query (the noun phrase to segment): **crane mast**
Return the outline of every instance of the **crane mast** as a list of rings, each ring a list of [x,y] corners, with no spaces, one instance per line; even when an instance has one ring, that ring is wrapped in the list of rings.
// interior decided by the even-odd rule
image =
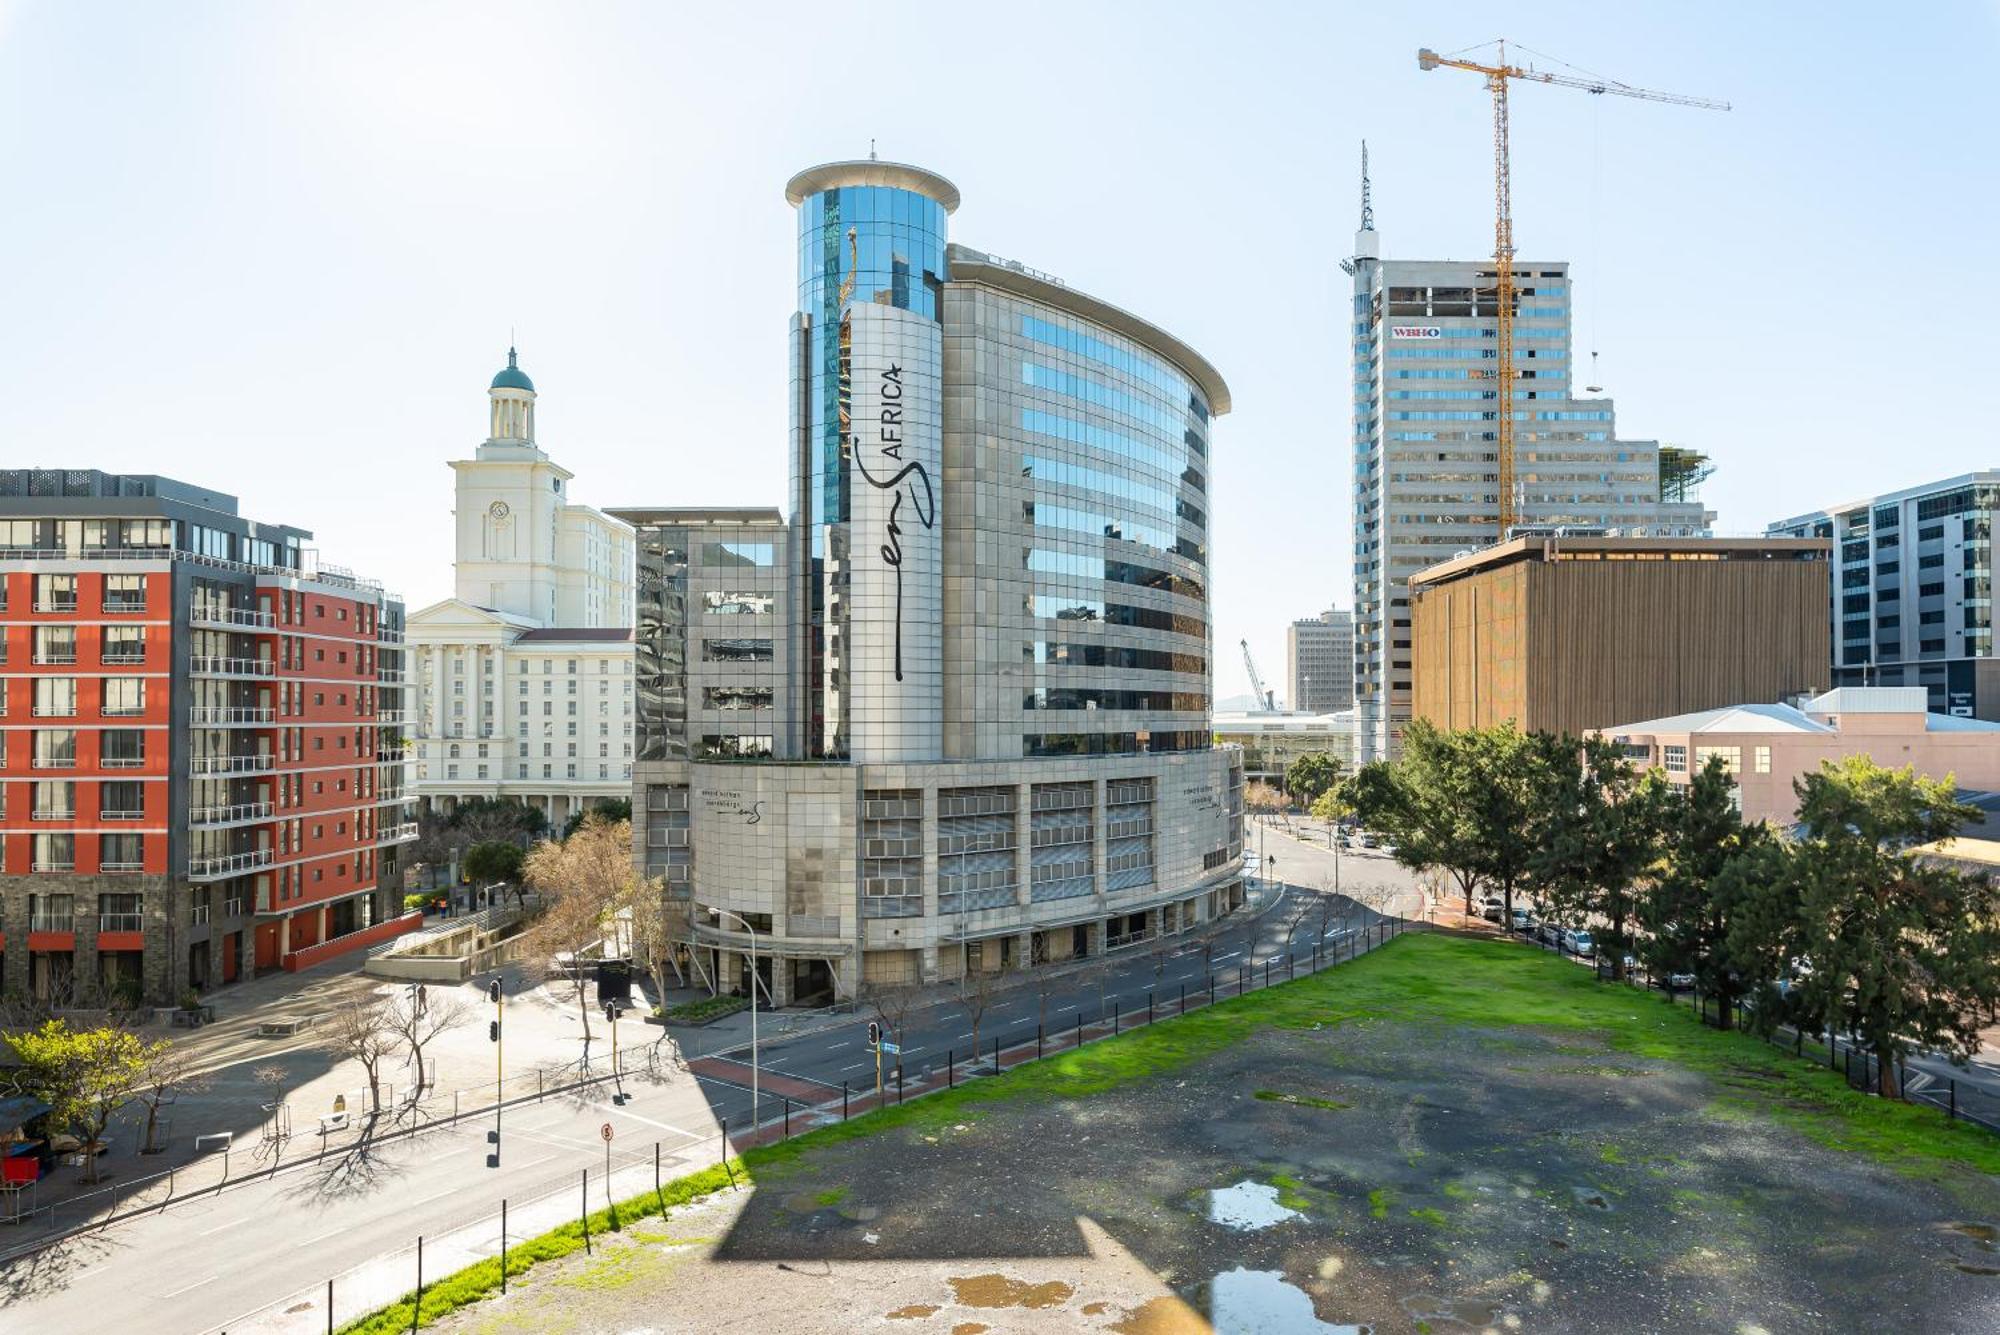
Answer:
[[[1638,88],[1612,80],[1574,77],[1508,64],[1505,39],[1498,42],[1498,61],[1491,65],[1443,56],[1428,48],[1418,50],[1419,68],[1425,72],[1443,66],[1481,74],[1493,99],[1493,131],[1495,166],[1495,278],[1497,441],[1499,538],[1503,541],[1515,523],[1515,420],[1514,324],[1515,320],[1514,247],[1510,173],[1509,80],[1519,80],[1703,109],[1730,110],[1728,102]]]
[[[1240,642],[1247,673],[1256,699],[1264,710],[1275,712],[1274,695],[1265,688],[1246,638]]]

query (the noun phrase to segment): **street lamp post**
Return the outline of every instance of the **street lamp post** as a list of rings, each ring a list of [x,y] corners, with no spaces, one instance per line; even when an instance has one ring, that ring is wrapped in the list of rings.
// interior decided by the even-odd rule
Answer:
[[[760,1088],[758,1057],[758,1020],[757,993],[759,981],[756,945],[757,935],[755,929],[740,913],[720,908],[714,910],[719,917],[733,918],[740,922],[750,937],[750,999],[752,1054],[752,1089],[753,1101],[751,1131],[753,1136],[759,1124]]]

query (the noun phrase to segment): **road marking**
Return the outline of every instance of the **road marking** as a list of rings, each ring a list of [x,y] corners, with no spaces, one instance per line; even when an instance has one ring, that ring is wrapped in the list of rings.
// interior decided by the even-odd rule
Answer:
[[[966,1031],[956,1036],[957,1038],[964,1039],[968,1039],[974,1037],[972,1031]]]
[[[462,1187],[455,1187],[410,1203],[402,1208],[407,1211],[451,1195],[462,1189]]]
[[[679,1127],[634,1113],[626,1109],[609,1104],[594,1104],[590,1106],[606,1113],[624,1117],[672,1132],[690,1139],[697,1138],[695,1134]]]
[[[163,1298],[173,1298],[191,1291],[214,1281],[220,1275],[212,1275],[204,1279],[162,1295]]]
[[[1078,1009],[1078,1004],[1071,1004],[1067,1005],[1056,1007],[1057,1013],[1061,1013],[1070,1011],[1074,1011]]]
[[[255,1216],[249,1216],[237,1219],[200,1232],[197,1236],[204,1237],[239,1226],[250,1221]]]
[[[305,1240],[295,1245],[303,1247],[326,1240],[340,1234],[352,1231],[352,1225],[331,1230],[327,1232]]]
[[[871,1064],[867,1062],[861,1062],[841,1068],[843,1072],[865,1069]]]

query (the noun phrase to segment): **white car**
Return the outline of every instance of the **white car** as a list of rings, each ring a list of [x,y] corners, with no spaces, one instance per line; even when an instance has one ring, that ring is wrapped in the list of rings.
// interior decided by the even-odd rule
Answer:
[[[1594,945],[1590,932],[1581,930],[1568,930],[1563,933],[1561,944],[1565,951],[1582,958],[1591,958],[1594,951]]]

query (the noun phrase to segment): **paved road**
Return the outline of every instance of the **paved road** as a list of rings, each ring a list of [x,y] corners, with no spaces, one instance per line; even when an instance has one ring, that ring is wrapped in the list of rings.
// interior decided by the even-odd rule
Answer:
[[[415,1235],[438,1236],[488,1216],[503,1196],[516,1203],[573,1181],[582,1169],[604,1170],[599,1125],[613,1124],[617,1148],[645,1153],[659,1140],[669,1176],[710,1160],[720,1120],[739,1130],[750,1125],[751,1092],[733,1082],[671,1070],[661,1082],[629,1081],[630,1101],[614,1106],[605,1090],[507,1110],[502,1167],[485,1167],[487,1120],[437,1129],[318,1165],[294,1167],[113,1226],[40,1255],[0,1266],[0,1329],[128,1329],[209,1330],[410,1244]],[[1128,951],[1095,968],[1061,972],[1046,1001],[1049,1027],[1066,1034],[1111,1015],[1143,1016],[1149,991],[1165,1009],[1183,985],[1197,995],[1213,976],[1220,992],[1244,969],[1258,977],[1268,961],[1275,975],[1287,946],[1307,960],[1316,939],[1328,946],[1346,945],[1380,919],[1370,908],[1308,889],[1273,887],[1277,902],[1260,916],[1226,924],[1211,941],[1178,944],[1171,955]],[[866,1014],[807,1034],[779,1039],[758,1051],[760,1066],[790,1093],[818,1086],[836,1106],[843,1080],[858,1090],[872,1083],[873,1060],[865,1045]],[[971,1047],[970,1022],[955,1001],[941,999],[906,1014],[903,1037],[905,1068],[941,1065],[948,1051],[963,1059]],[[1009,1044],[1033,1039],[1039,998],[1026,987],[1002,993],[981,1024],[982,1049],[996,1036]],[[766,1092],[759,1108],[766,1126],[781,1119],[785,1104]]]

